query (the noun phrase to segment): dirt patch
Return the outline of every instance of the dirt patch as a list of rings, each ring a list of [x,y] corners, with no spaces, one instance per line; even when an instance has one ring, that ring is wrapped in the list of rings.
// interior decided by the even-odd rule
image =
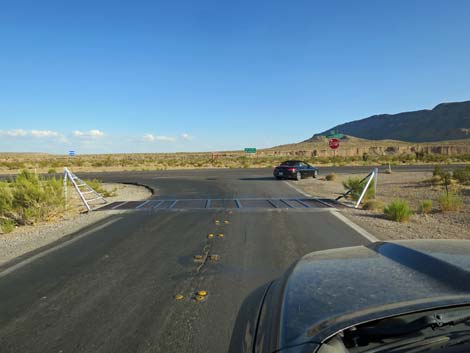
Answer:
[[[463,200],[463,207],[457,212],[440,213],[438,199],[445,191],[443,186],[424,182],[432,177],[432,172],[399,172],[391,174],[379,174],[377,192],[377,199],[386,204],[394,199],[399,198],[407,200],[415,214],[405,223],[399,223],[385,219],[382,212],[358,209],[346,209],[341,211],[353,221],[380,239],[470,239],[470,186],[463,186],[459,187],[459,193]],[[315,197],[330,198],[335,198],[345,191],[342,185],[342,181],[347,179],[350,175],[338,174],[336,181],[327,181],[322,178],[317,180],[313,179],[306,179],[299,182],[293,182],[295,186]],[[426,215],[419,214],[419,206],[420,202],[428,199],[433,201],[433,209],[430,214]]]
[[[83,213],[85,206],[81,205],[77,195],[70,190],[69,209],[67,213],[52,220],[50,222],[37,224],[33,226],[25,226],[19,227],[9,234],[0,234],[0,265],[5,263],[19,256],[46,245],[91,224],[96,222],[109,216],[109,212],[99,212]],[[114,191],[116,196],[107,198],[107,202],[122,201],[132,201],[145,200],[151,196],[151,192],[147,188],[140,186],[109,183],[102,186],[107,190]]]

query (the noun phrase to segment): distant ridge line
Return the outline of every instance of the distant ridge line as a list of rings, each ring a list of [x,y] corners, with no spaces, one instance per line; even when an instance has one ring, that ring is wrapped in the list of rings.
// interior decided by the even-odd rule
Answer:
[[[395,114],[380,114],[338,125],[315,135],[302,142],[311,142],[316,136],[324,136],[328,134],[333,130],[348,135],[370,140],[396,140],[408,142],[424,142],[445,141],[470,138],[470,101],[441,103],[430,110],[426,109]]]

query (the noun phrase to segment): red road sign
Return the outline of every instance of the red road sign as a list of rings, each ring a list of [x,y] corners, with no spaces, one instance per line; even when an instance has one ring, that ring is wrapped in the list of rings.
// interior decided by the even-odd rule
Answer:
[[[329,140],[329,147],[332,149],[337,149],[339,147],[340,143],[339,139],[335,138],[333,138]]]

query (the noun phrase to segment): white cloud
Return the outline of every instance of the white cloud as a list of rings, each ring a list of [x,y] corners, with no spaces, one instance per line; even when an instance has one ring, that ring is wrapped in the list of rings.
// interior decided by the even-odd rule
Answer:
[[[142,136],[142,140],[145,142],[163,141],[166,142],[172,142],[176,141],[176,138],[171,136],[167,136],[161,135],[161,136],[150,134],[146,134]]]
[[[184,133],[181,135],[182,139],[189,141],[192,140],[192,136],[187,133]]]
[[[31,130],[30,134],[33,136],[38,137],[58,137],[61,135],[57,132],[48,130]]]
[[[61,135],[57,132],[49,130],[31,130],[15,129],[13,130],[8,130],[6,131],[0,130],[0,135],[14,137],[23,137],[27,136],[38,137],[44,137],[48,138],[53,137],[60,137]]]
[[[21,136],[25,136],[29,133],[25,130],[21,129],[14,129],[16,130],[11,130],[3,131],[5,130],[0,130],[0,135],[7,136],[16,137]]]
[[[102,131],[95,129],[94,129],[87,131],[83,132],[78,130],[75,130],[73,133],[74,136],[79,137],[99,137],[104,136],[104,133]]]
[[[155,136],[151,134],[145,134],[142,138],[143,141],[147,142],[151,142],[155,141]]]
[[[155,136],[156,140],[161,141],[174,142],[176,140],[175,137],[165,136]]]

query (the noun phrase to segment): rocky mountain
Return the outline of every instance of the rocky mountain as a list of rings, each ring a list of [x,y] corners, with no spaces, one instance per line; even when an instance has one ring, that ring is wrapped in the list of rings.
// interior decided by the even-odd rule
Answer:
[[[370,140],[382,140],[386,139],[413,142],[423,142],[440,141],[470,138],[470,100],[465,102],[445,103],[440,104],[431,110],[423,110],[401,113],[392,115],[388,114],[375,115],[364,119],[358,120],[335,126],[333,128],[316,135],[303,142],[310,142],[317,136],[323,136],[334,130],[344,134]]]

